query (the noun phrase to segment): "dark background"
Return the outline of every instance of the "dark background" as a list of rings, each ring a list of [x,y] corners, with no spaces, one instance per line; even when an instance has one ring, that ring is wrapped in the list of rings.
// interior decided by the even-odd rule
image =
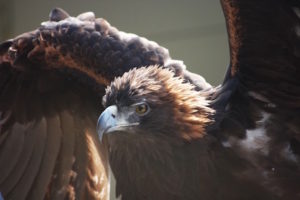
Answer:
[[[142,0],[70,0],[0,0],[0,41],[14,37],[24,32],[37,28],[41,22],[47,20],[50,10],[54,7],[61,7],[74,16],[87,11],[93,11],[97,17],[105,18],[112,25],[125,32],[131,32],[155,41],[161,45],[169,49],[171,56],[176,59],[183,60],[189,69],[202,75],[213,85],[221,83],[227,66],[229,62],[229,58],[227,38],[224,19],[220,4],[218,0],[155,0],[148,1]]]

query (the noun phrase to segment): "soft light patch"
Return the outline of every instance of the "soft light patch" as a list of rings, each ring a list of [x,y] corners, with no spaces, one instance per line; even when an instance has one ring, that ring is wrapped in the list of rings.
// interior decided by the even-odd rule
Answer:
[[[294,7],[293,10],[298,17],[300,18],[300,9],[296,7]]]
[[[269,152],[268,143],[270,140],[270,139],[266,134],[266,128],[265,130],[266,121],[269,119],[270,115],[271,114],[265,113],[263,111],[262,116],[263,116],[262,119],[257,122],[257,128],[252,130],[247,130],[246,133],[246,138],[239,143],[241,144],[239,144],[244,150],[249,151],[256,151],[261,153],[264,155],[268,155]]]

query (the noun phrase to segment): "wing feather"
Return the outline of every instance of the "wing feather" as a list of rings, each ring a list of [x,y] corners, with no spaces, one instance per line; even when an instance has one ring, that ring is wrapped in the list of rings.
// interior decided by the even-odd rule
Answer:
[[[36,122],[31,128],[27,130],[27,134],[31,134],[35,135],[34,142],[33,140],[34,146],[34,148],[30,157],[29,163],[28,164],[23,174],[23,175],[11,191],[7,194],[7,198],[10,199],[22,199],[27,196],[34,182],[34,180],[37,176],[42,160],[42,155],[43,155],[46,138],[46,122],[45,118],[42,118],[42,119]],[[6,195],[5,193],[2,194]]]
[[[21,156],[22,148],[24,144],[24,134],[19,134],[22,130],[23,129],[24,130],[22,126],[17,124],[13,127],[11,131],[7,131],[6,133],[3,133],[8,135],[5,140],[3,145],[1,145],[0,164],[0,172],[1,170],[0,177],[0,182],[2,183],[7,177],[13,169],[15,166],[18,160]],[[14,157],[10,157],[10,152],[14,152]]]
[[[3,194],[7,194],[8,192],[13,190],[13,189],[17,184],[23,175],[25,173],[30,161],[32,155],[34,150],[34,146],[35,144],[34,142],[36,135],[27,133],[26,130],[26,126],[27,128],[31,127],[29,125],[25,126],[24,126],[16,124],[13,126],[20,126],[24,131],[18,133],[23,133],[27,136],[25,137],[24,138],[24,144],[22,149],[22,153],[16,164],[13,169],[8,175],[7,173],[7,178],[3,181],[1,182],[0,186],[2,193]],[[20,145],[22,144],[18,144],[16,145]],[[7,154],[10,155],[12,154]]]
[[[29,194],[28,199],[43,199],[48,187],[49,181],[50,183],[52,173],[53,173],[58,154],[60,149],[62,133],[60,129],[60,123],[59,118],[56,114],[56,116],[51,116],[48,118],[46,118],[47,129],[46,136],[46,143],[44,149],[44,153],[42,157],[42,162],[38,172],[36,180],[33,185],[32,188],[30,195]]]
[[[74,143],[75,137],[73,133],[74,129],[74,121],[72,117],[66,111],[65,113],[61,113],[58,115],[60,123],[59,130],[62,133],[61,138],[59,154],[57,160],[60,161],[56,163],[55,170],[56,173],[52,175],[51,185],[52,187],[50,188],[49,195],[55,199],[64,199],[67,192],[67,185],[69,185],[72,168],[74,151]]]
[[[243,90],[257,94],[252,97],[258,100],[255,96],[263,96],[266,102],[263,103],[271,103],[275,106],[287,108],[291,109],[300,107],[300,94],[299,90],[300,80],[300,38],[299,31],[300,25],[299,10],[300,6],[299,2],[292,0],[257,0],[251,1],[229,0],[221,0],[226,20],[229,39],[231,61],[227,78],[232,77],[237,77],[243,87]]]

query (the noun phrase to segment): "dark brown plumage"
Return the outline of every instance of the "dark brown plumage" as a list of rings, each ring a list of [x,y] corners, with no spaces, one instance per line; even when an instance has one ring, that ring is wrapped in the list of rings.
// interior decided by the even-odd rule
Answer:
[[[125,199],[286,199],[299,199],[299,156],[300,152],[299,85],[299,28],[300,4],[295,0],[255,0],[251,1],[231,0],[222,0],[229,35],[231,63],[223,84],[214,89],[200,76],[187,71],[182,63],[171,59],[167,50],[154,43],[134,35],[120,32],[103,19],[96,18],[92,13],[85,13],[73,18],[58,8],[51,12],[49,21],[45,22],[36,30],[21,35],[0,45],[0,193],[6,199],[107,199],[109,195],[108,186],[108,159],[116,178],[118,194]],[[97,118],[103,110],[102,116],[112,113],[107,119],[117,119],[121,129],[102,130],[108,121],[100,121],[99,133],[110,132],[100,144],[95,131]],[[115,81],[107,92],[104,105],[110,109],[105,110],[100,102],[107,86],[116,76],[120,76],[132,68],[147,67],[133,70]],[[124,119],[133,126],[123,126]],[[156,64],[162,68],[148,67]],[[127,115],[116,115],[121,111]]]
[[[99,117],[99,136],[106,135],[109,147],[109,160],[117,182],[117,194],[124,199],[289,199],[299,199],[300,172],[299,155],[300,139],[299,111],[300,59],[298,54],[300,6],[297,1],[243,1],[223,0],[222,4],[225,12],[231,47],[231,63],[222,86],[205,90],[196,91],[191,85],[179,79],[168,70],[153,66],[130,71],[114,81],[108,88],[104,100],[104,106],[108,108]],[[140,114],[140,105],[147,108],[144,114]]]
[[[247,166],[247,161],[241,159],[230,151],[222,147],[220,143],[204,129],[212,123],[213,111],[208,105],[206,98],[209,93],[195,91],[193,86],[176,77],[169,70],[160,68],[156,66],[150,66],[146,68],[135,69],[117,79],[108,87],[104,102],[104,107],[116,106],[118,110],[107,113],[107,109],[99,119],[101,128],[106,130],[109,147],[109,155],[111,167],[117,182],[117,195],[121,195],[122,199],[219,199],[265,199],[271,196],[254,184],[251,176],[238,177],[240,172],[245,172],[256,169]],[[140,115],[132,110],[140,103],[147,103],[150,111],[144,115]],[[104,116],[112,114],[114,119],[108,119]],[[115,125],[111,125],[111,120],[117,121]],[[107,124],[101,124],[104,118]]]
[[[146,68],[134,69],[117,79],[109,86],[103,99],[106,109],[99,118],[100,129],[99,134],[107,135],[110,163],[117,182],[117,194],[124,199],[277,199],[297,199],[299,194],[297,188],[299,181],[299,172],[298,155],[289,148],[289,139],[278,141],[277,132],[270,126],[278,113],[267,114],[250,99],[243,99],[239,96],[238,109],[248,108],[254,116],[247,116],[251,122],[257,122],[252,130],[246,128],[240,118],[235,118],[234,113],[240,111],[234,108],[221,114],[219,109],[213,110],[214,106],[213,102],[206,100],[216,93],[216,90],[196,92],[192,85],[177,77],[171,71],[155,66],[150,66]],[[141,115],[137,109],[142,104],[147,105],[149,111]],[[282,183],[294,185],[288,188],[282,185]],[[295,177],[287,178],[287,174]],[[230,100],[226,106],[231,106]],[[272,155],[275,150],[278,155]],[[283,181],[283,177],[288,179]],[[220,126],[215,127],[216,123]],[[223,101],[223,98],[217,101]]]

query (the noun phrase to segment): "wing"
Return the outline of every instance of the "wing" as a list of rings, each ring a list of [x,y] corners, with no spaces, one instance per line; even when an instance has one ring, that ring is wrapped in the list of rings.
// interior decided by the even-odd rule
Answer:
[[[293,199],[300,196],[297,188],[300,178],[300,150],[300,56],[300,1],[286,0],[256,0],[252,1],[232,0],[221,0],[222,5],[226,20],[229,39],[231,61],[224,82],[215,95],[215,104],[221,116],[219,125],[223,146],[234,150],[244,159],[248,160],[261,174],[261,179],[255,180],[268,188],[283,199]]]
[[[299,1],[293,0],[277,0],[273,1],[269,0],[257,1],[223,0],[221,1],[226,19],[229,38],[231,63],[227,78],[238,76],[239,81],[252,96],[257,99],[274,106],[292,109],[298,109],[300,106],[300,66],[300,5]]]
[[[103,19],[97,18],[90,12],[82,14],[76,17],[71,17],[64,11],[60,9],[54,9],[50,14],[50,20],[43,23],[38,29],[21,35],[0,45],[0,191],[5,199],[108,199],[108,186],[107,163],[105,143],[99,144],[95,131],[97,117],[102,110],[101,101],[106,85],[115,77],[134,67],[158,64],[164,67],[169,67],[176,72],[178,76],[184,76],[187,81],[191,81],[200,89],[211,87],[202,78],[186,71],[183,63],[171,59],[167,50],[155,43],[135,35],[120,32]]]

